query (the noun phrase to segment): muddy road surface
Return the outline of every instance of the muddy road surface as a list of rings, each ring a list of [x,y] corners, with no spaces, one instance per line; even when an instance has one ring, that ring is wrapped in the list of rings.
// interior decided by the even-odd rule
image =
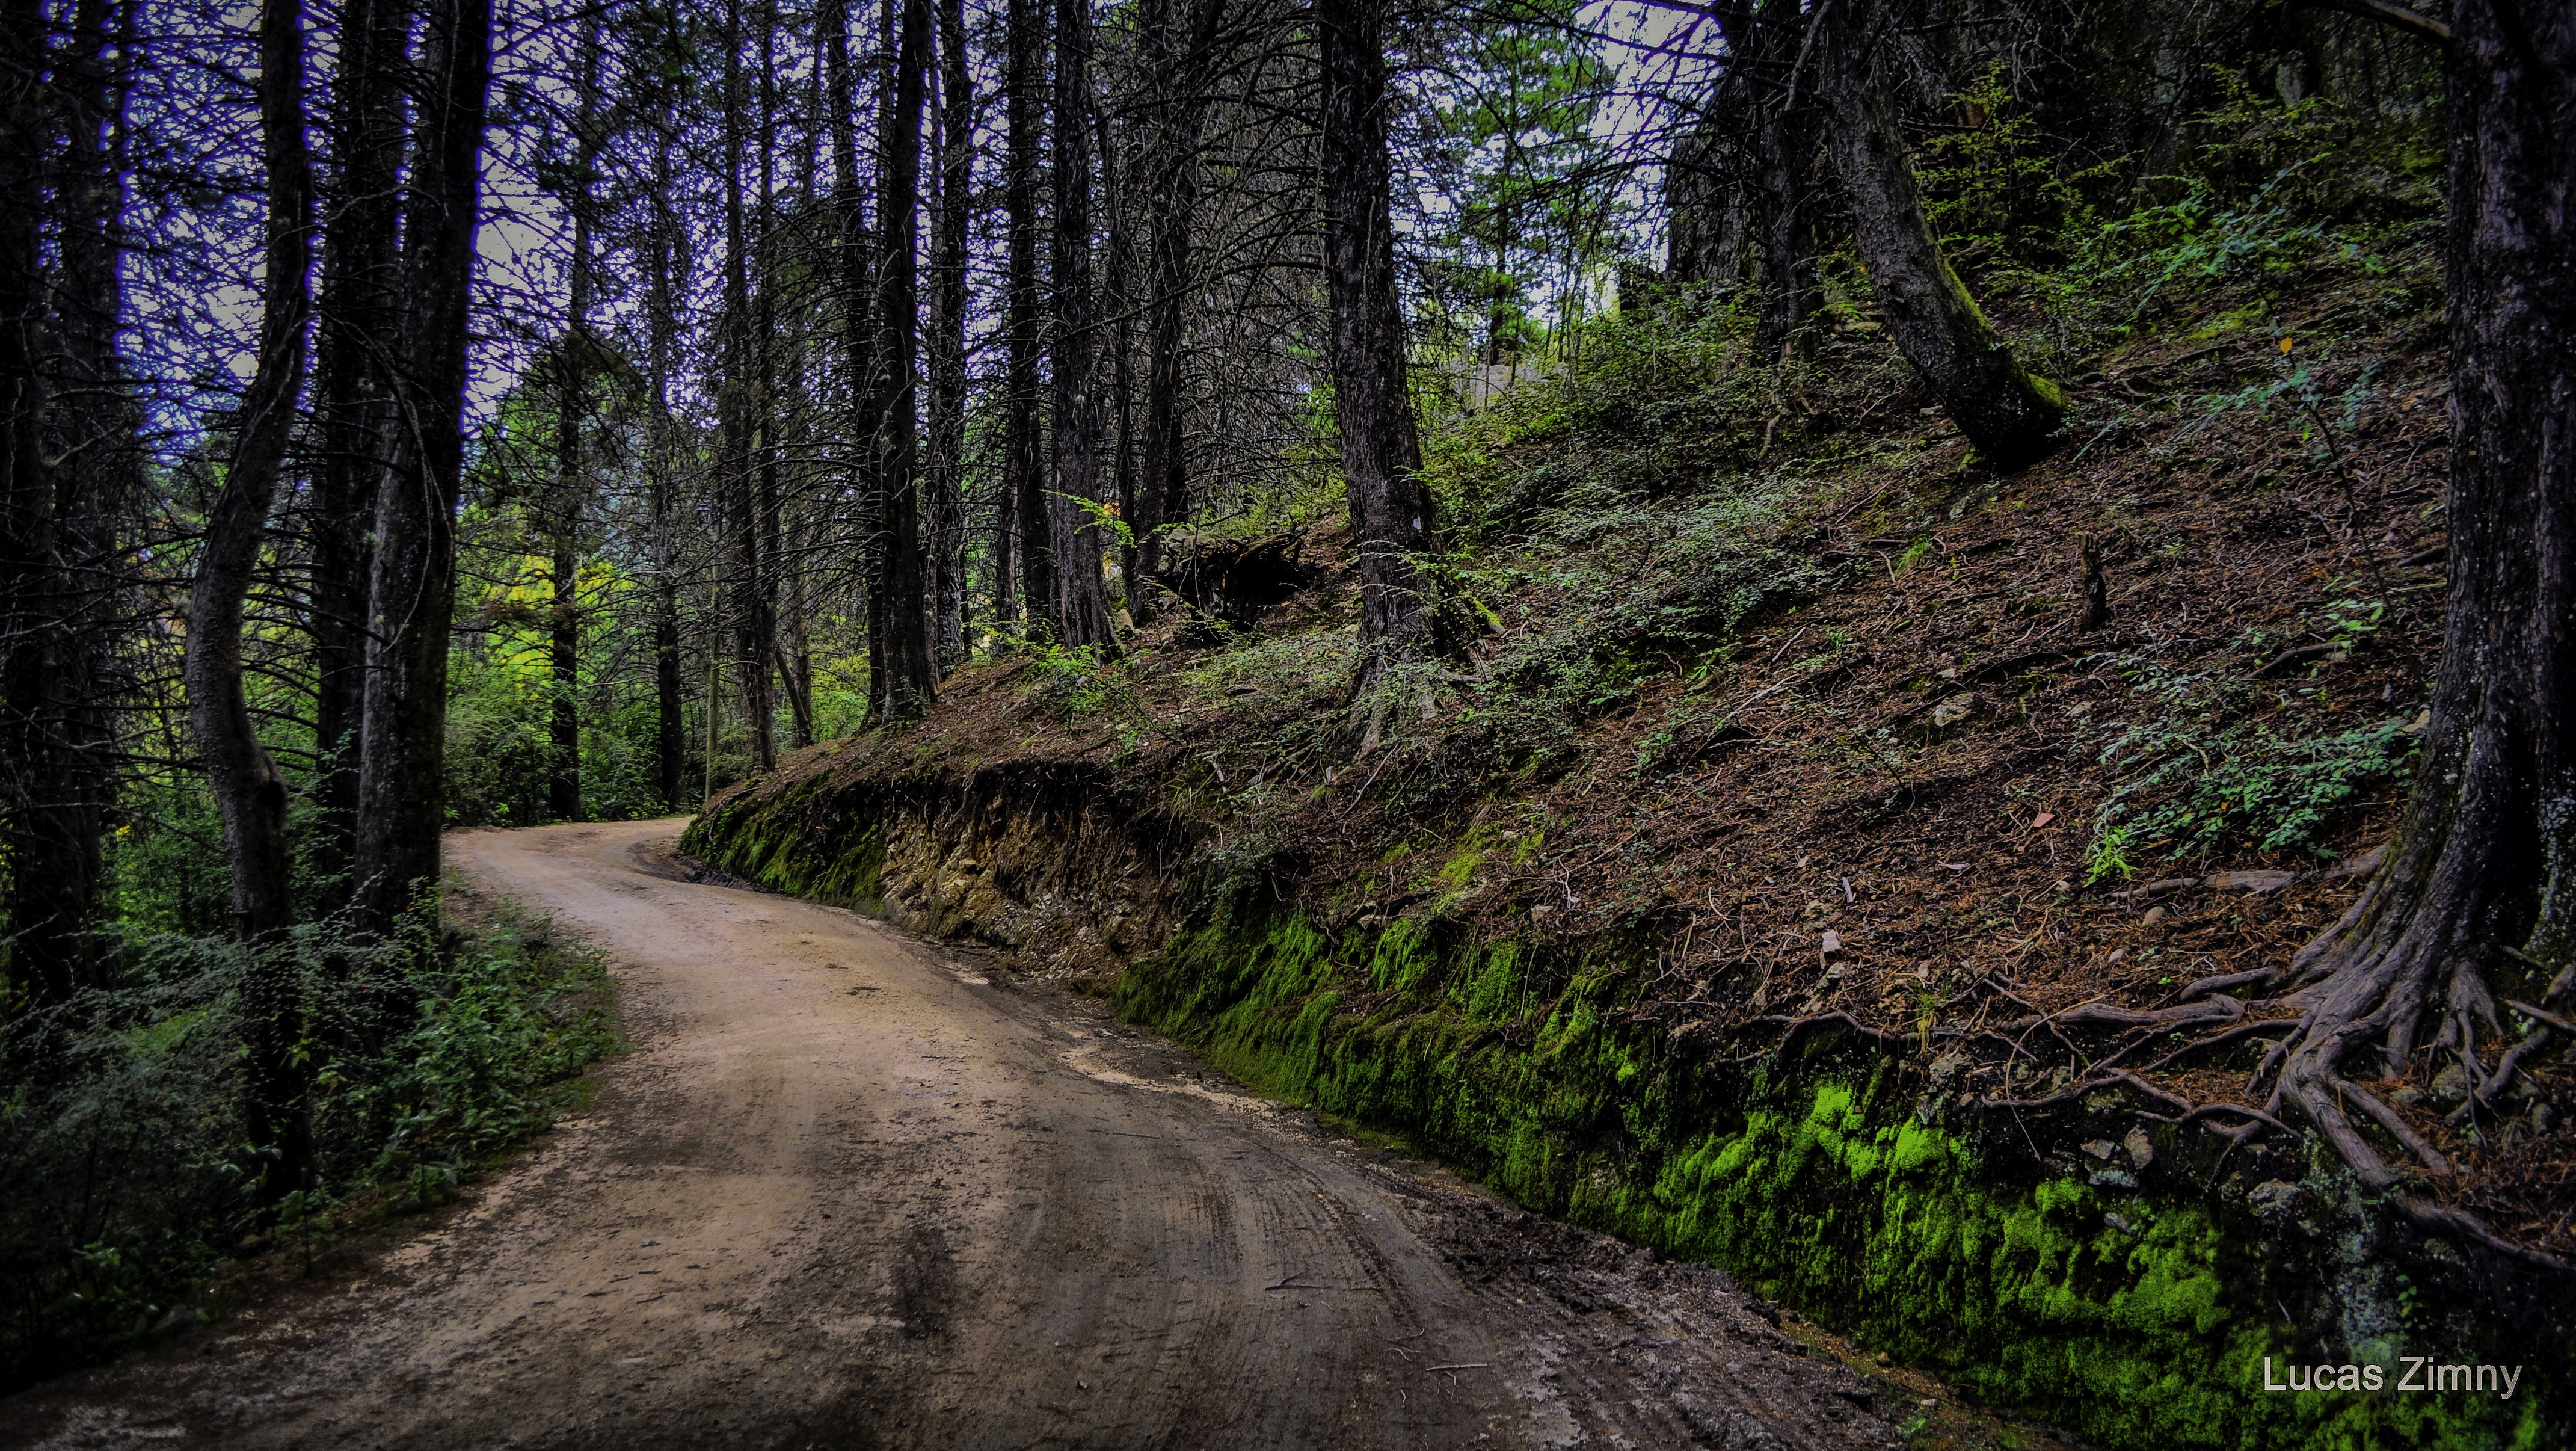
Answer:
[[[1888,1407],[1838,1362],[1811,1358],[1723,1278],[1518,1213],[1442,1173],[1352,1143],[1245,1095],[1174,1049],[1115,1026],[1092,1004],[843,910],[674,876],[671,821],[460,834],[449,857],[482,891],[512,895],[596,943],[614,962],[631,1050],[602,1067],[596,1099],[458,1205],[340,1274],[280,1291],[151,1353],[0,1402],[0,1442],[48,1447],[833,1448],[1843,1447],[1893,1444]]]

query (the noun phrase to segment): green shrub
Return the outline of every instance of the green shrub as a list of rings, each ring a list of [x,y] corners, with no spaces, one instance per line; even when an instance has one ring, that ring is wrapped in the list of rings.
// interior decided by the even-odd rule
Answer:
[[[164,933],[125,943],[125,983],[0,1025],[0,1061],[12,1086],[0,1100],[0,1392],[117,1352],[170,1324],[194,1322],[199,1286],[252,1236],[311,1239],[382,1187],[424,1203],[482,1159],[548,1120],[580,1070],[615,1044],[603,963],[552,939],[544,924],[506,916],[500,926],[445,953],[420,938],[356,949],[329,923],[305,928],[278,952],[301,986],[298,1046],[315,1073],[308,1103],[321,1182],[264,1216],[247,1196],[254,1160],[241,1110],[241,990],[249,960],[232,942]]]

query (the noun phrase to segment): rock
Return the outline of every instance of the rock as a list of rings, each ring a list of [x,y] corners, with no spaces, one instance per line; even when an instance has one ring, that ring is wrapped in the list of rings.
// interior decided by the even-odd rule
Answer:
[[[2107,1168],[2094,1172],[2090,1177],[2089,1183],[2096,1187],[2108,1187],[2124,1189],[2135,1189],[2138,1183],[2133,1176],[2119,1169]]]
[[[1930,1079],[1935,1088],[1944,1087],[1968,1066],[1969,1060],[1965,1054],[1954,1050],[1944,1054],[1935,1060],[1929,1070]]]
[[[1963,694],[1950,697],[1936,704],[1931,711],[1931,723],[1936,728],[1945,729],[1967,719],[1974,711],[1976,703],[1974,695]]]
[[[2082,1145],[2083,1152],[2099,1160],[2107,1161],[2116,1150],[2116,1146],[2108,1140],[2095,1140]]]
[[[1822,932],[1821,945],[1822,956],[1829,959],[1842,954],[1844,950],[1843,944],[1837,932],[1830,930]]]
[[[2468,1094],[2468,1084],[2465,1072],[2461,1065],[2455,1062],[2438,1072],[2430,1084],[2431,1092],[2437,1101],[2447,1106],[2464,1102]]]
[[[2154,928],[2162,924],[2169,916],[2167,909],[2161,906],[2151,907],[2142,917],[2140,926],[2148,928]]]
[[[2132,1127],[2122,1141],[2132,1167],[2143,1170],[2152,1162],[2154,1155],[2152,1139],[2142,1127]]]
[[[2429,1103],[2428,1096],[2422,1091],[2411,1086],[2395,1091],[2387,1096],[2390,1102],[2403,1107],[2420,1108]]]
[[[2287,1214],[2294,1206],[2302,1191],[2294,1184],[2279,1180],[2269,1180],[2259,1185],[2248,1194],[2248,1202],[2266,1220],[2275,1220]]]

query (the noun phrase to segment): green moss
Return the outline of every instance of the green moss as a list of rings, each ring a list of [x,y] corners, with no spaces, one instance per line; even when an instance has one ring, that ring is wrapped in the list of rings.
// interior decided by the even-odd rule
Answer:
[[[2263,1393],[2261,1363],[2306,1352],[2272,1314],[2270,1241],[2201,1200],[2107,1190],[2044,1173],[2016,1180],[1967,1136],[1919,1119],[1887,1060],[1829,1057],[1812,1069],[1775,1063],[1737,1074],[1672,1059],[1654,1039],[1618,1026],[1626,977],[1616,961],[1582,963],[1549,998],[1521,944],[1440,947],[1434,929],[1410,918],[1343,940],[1343,954],[1302,914],[1234,929],[1200,928],[1128,969],[1114,997],[1124,1015],[1191,1043],[1255,1087],[1347,1121],[1399,1134],[1534,1208],[1722,1267],[1845,1332],[1939,1374],[1971,1396],[2044,1414],[2106,1445],[2141,1449],[2544,1445],[2544,1403],[2409,1395],[2329,1397]]]

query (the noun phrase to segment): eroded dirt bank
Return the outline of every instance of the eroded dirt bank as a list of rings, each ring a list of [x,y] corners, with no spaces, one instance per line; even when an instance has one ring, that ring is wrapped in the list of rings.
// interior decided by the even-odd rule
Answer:
[[[592,937],[615,958],[633,1051],[605,1068],[594,1104],[435,1228],[377,1257],[361,1275],[287,1295],[152,1353],[0,1403],[0,1440],[15,1445],[718,1447],[1867,1446],[1896,1440],[1868,1385],[1837,1364],[1808,1358],[1721,1275],[1524,1219],[1439,1175],[1301,1130],[1164,1047],[1124,1035],[1076,1001],[834,908],[675,878],[655,864],[679,827],[668,822],[462,835],[450,855],[482,887],[511,892]]]

